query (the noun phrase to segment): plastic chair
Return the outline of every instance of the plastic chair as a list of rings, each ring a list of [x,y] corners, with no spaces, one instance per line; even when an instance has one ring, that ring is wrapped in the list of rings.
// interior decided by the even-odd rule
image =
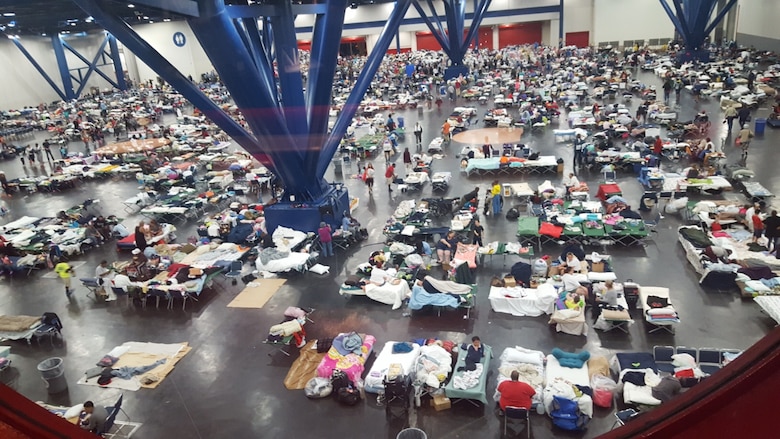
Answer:
[[[503,434],[506,435],[507,433],[507,428],[510,420],[525,420],[527,436],[530,439],[531,435],[530,416],[530,410],[525,408],[507,406],[504,411]]]
[[[237,279],[242,276],[243,264],[240,260],[230,262],[229,271],[224,274],[225,277],[232,280],[232,285],[237,285]]]
[[[62,333],[61,331],[63,327],[60,319],[56,313],[47,312],[43,314],[41,320],[42,324],[35,330],[34,334],[40,346],[40,339],[44,336],[49,336],[52,347],[54,346],[54,336],[57,335],[62,339]]]

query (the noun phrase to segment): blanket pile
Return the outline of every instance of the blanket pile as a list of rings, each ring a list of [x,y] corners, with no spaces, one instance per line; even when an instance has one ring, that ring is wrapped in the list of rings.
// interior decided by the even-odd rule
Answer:
[[[484,365],[481,363],[477,363],[475,370],[462,372],[460,375],[453,376],[453,386],[457,389],[465,390],[478,386],[480,378],[482,374]]]

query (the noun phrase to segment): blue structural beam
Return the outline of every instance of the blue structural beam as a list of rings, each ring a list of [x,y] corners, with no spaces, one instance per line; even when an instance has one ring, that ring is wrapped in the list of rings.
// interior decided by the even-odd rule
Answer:
[[[87,72],[78,81],[79,85],[74,97],[79,98],[88,81],[93,71],[97,73],[101,76],[113,86],[119,88],[118,84],[98,69],[98,62],[104,54],[104,50],[108,43],[108,39],[106,35],[92,61],[91,62],[73,48],[65,41],[62,42],[63,46],[87,65]]]
[[[25,57],[44,79],[63,101],[68,99],[65,94],[60,88],[34,58],[26,49],[18,39],[17,37],[11,37],[4,32],[0,31],[0,35],[11,40],[12,42],[20,51]]]
[[[124,75],[124,70],[122,65],[117,43],[115,37],[109,33],[107,37],[109,44],[110,56],[113,63],[116,81],[116,87],[119,89],[124,91],[127,90],[127,83],[126,79]]]
[[[468,32],[464,37],[466,15],[467,0],[442,0],[447,27],[446,32],[443,28],[436,9],[431,0],[426,0],[429,10],[425,10],[419,0],[414,0],[413,5],[438,42],[451,61],[457,71],[463,64],[463,60],[470,46],[476,39],[480,25],[491,3],[491,0],[474,0],[475,8]]]
[[[317,168],[317,175],[323,177],[336,151],[362,100],[364,95],[381,63],[404,16],[413,0],[397,0],[394,7],[385,24],[371,53],[368,57],[335,123],[333,130],[322,148]]]
[[[51,41],[61,79],[63,86],[62,90],[65,96],[64,100],[71,100],[76,99],[76,95],[73,89],[73,84],[64,49],[64,44],[58,33],[55,32],[51,37]]]
[[[135,54],[146,64],[151,67],[180,93],[222,129],[241,146],[248,151],[258,153],[253,155],[273,172],[275,171],[274,165],[269,159],[259,152],[259,142],[202,92],[147,42],[140,37],[132,28],[119,17],[112,14],[103,9],[103,3],[98,0],[73,0],[79,7],[89,14],[104,28],[122,42],[124,46]]]
[[[198,3],[194,0],[134,0],[132,3],[143,5],[171,12],[180,15],[198,17],[199,15]]]
[[[722,20],[731,8],[736,4],[738,0],[729,0],[712,20],[710,18],[718,5],[718,0],[672,0],[674,11],[667,0],[659,0],[662,6],[682,38],[689,57],[699,58],[706,55],[702,49],[707,37]]]
[[[288,131],[292,137],[296,149],[305,151],[307,146],[307,138],[309,129],[303,90],[303,81],[298,54],[297,40],[291,4],[289,0],[275,0],[275,4],[278,8],[279,15],[271,17],[271,23],[273,30],[274,40],[273,44],[276,51],[277,69],[282,96],[284,105],[282,107]]]

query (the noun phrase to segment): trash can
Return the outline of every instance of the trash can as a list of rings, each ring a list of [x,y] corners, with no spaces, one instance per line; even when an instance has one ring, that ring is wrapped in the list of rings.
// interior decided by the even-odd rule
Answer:
[[[766,125],[767,120],[764,118],[756,118],[755,121],[755,130],[754,128],[755,135],[763,135],[765,131]]]
[[[66,390],[68,386],[64,373],[64,363],[62,358],[56,357],[52,357],[44,360],[37,365],[37,369],[41,374],[42,379],[46,382],[46,386],[49,394],[54,394],[62,392]]]
[[[407,428],[400,431],[396,438],[397,439],[427,439],[427,436],[425,432],[419,429],[415,428]]]
[[[334,168],[334,173],[337,175],[342,175],[342,173],[343,159],[339,158],[340,159],[335,159],[333,160]]]

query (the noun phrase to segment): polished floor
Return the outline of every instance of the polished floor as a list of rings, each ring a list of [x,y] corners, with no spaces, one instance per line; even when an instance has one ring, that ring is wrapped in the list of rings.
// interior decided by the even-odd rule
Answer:
[[[430,438],[500,437],[501,421],[490,407],[477,408],[463,401],[440,413],[425,405],[402,421],[390,421],[372,398],[354,407],[342,407],[332,400],[308,401],[301,391],[287,391],[281,383],[292,361],[263,344],[268,327],[277,322],[287,305],[315,307],[314,323],[307,327],[310,338],[332,336],[341,331],[357,331],[376,335],[378,344],[415,337],[435,337],[460,341],[476,333],[499,354],[505,347],[517,345],[549,352],[552,348],[585,349],[604,356],[619,351],[643,351],[657,344],[746,349],[775,325],[752,301],[742,301],[735,292],[703,291],[676,241],[677,216],[666,215],[653,242],[646,247],[608,248],[618,279],[671,288],[682,321],[675,335],[664,333],[648,334],[638,313],[629,334],[590,331],[586,338],[559,334],[548,328],[546,317],[524,318],[491,312],[487,295],[490,277],[507,272],[512,262],[495,261],[478,269],[479,296],[471,319],[464,319],[461,312],[436,314],[414,313],[411,317],[365,298],[344,299],[337,294],[339,283],[384,242],[381,229],[399,200],[421,196],[417,193],[389,193],[380,183],[371,197],[361,181],[350,177],[358,172],[354,166],[333,178],[344,181],[353,196],[361,198],[355,215],[370,231],[370,239],[361,247],[322,261],[331,267],[329,275],[306,274],[292,277],[261,310],[226,308],[241,288],[223,280],[185,310],[123,308],[120,303],[96,304],[86,297],[86,290],[78,286],[75,300],[67,301],[60,283],[35,271],[30,277],[0,282],[0,314],[38,315],[48,310],[58,313],[64,321],[65,346],[55,348],[11,342],[13,367],[2,376],[3,381],[31,399],[66,405],[89,399],[109,403],[119,392],[74,384],[108,350],[126,341],[187,342],[194,348],[157,389],[125,393],[125,409],[131,421],[143,424],[134,437],[149,439],[176,437],[199,438],[276,438],[289,437],[348,438],[393,437],[408,424],[425,430]],[[48,216],[88,198],[100,199],[99,210],[104,214],[116,214],[132,225],[140,217],[125,213],[121,201],[135,194],[138,188],[132,179],[106,182],[86,182],[79,189],[59,194],[18,195],[1,200],[11,211],[4,222],[26,215]],[[769,128],[765,136],[754,139],[748,164],[766,187],[780,194],[780,177],[776,172],[778,133]],[[561,437],[595,437],[611,428],[614,418],[611,410],[598,408],[587,432],[570,434],[553,427],[547,416],[532,415],[533,438]],[[493,178],[469,178],[458,173],[459,145],[453,144],[431,168],[452,171],[454,177],[447,196],[461,196],[476,185],[485,188]],[[64,358],[69,387],[65,394],[48,396],[36,369],[36,363],[52,355]],[[447,102],[441,110],[401,111],[409,131],[419,117],[424,126],[424,146],[435,136],[453,104]],[[550,130],[538,135],[524,134],[523,142],[544,153],[551,153],[564,158],[568,172],[572,159],[571,145],[555,144]],[[516,224],[502,217],[485,219],[486,241],[513,239]],[[129,255],[115,252],[114,245],[107,245],[79,258],[87,262],[77,275],[89,276],[100,259],[126,259]],[[682,94],[682,119],[691,119],[700,106],[707,109],[716,123],[721,120],[715,101],[694,103],[690,94]],[[619,182],[627,199],[637,203],[642,190],[634,175],[619,174]],[[0,162],[8,177],[43,172],[15,161]],[[559,175],[506,178],[501,181],[528,181],[532,186],[548,178],[558,183]],[[194,234],[195,223],[178,224],[180,241]],[[582,172],[579,179],[595,184],[601,176]],[[495,388],[495,366],[487,385],[489,398]],[[739,150],[727,146],[730,161],[738,160]],[[640,74],[642,82],[659,83],[653,75]],[[411,132],[400,146],[414,148]],[[373,159],[377,170],[384,170],[384,158]],[[553,244],[544,250],[557,256],[561,249]],[[430,197],[430,184],[421,193]],[[727,197],[743,197],[738,193],[727,193]],[[714,122],[714,131],[723,127]],[[663,166],[683,166],[666,162]]]

